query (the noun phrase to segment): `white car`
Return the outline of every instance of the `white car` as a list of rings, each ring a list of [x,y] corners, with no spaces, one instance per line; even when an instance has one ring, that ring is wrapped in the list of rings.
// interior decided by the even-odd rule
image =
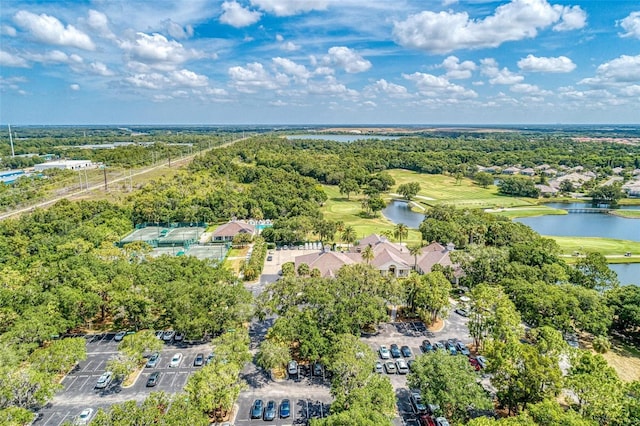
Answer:
[[[483,356],[477,356],[476,359],[479,365],[482,369],[485,369],[487,365],[487,361],[485,357]]]
[[[95,386],[96,389],[103,389],[108,387],[112,380],[113,376],[112,372],[108,371],[105,371],[99,378]]]
[[[175,353],[170,362],[169,367],[178,367],[180,364],[182,360],[183,356],[181,353]]]
[[[381,345],[379,349],[379,354],[381,359],[389,359],[390,357],[390,352],[388,348],[384,345]]]
[[[446,418],[442,417],[437,417],[435,420],[437,426],[450,426],[450,424]]]
[[[74,425],[88,425],[93,415],[94,410],[91,408],[86,408],[77,416],[74,422]]]
[[[123,340],[127,333],[126,331],[120,331],[114,335],[114,341],[118,342]]]

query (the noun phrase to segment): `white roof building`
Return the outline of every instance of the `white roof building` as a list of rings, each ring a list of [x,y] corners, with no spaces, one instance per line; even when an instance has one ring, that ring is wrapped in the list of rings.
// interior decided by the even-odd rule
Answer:
[[[56,161],[52,161],[34,165],[34,171],[42,171],[50,169],[77,170],[91,168],[95,167],[95,164],[90,160],[60,160]]]

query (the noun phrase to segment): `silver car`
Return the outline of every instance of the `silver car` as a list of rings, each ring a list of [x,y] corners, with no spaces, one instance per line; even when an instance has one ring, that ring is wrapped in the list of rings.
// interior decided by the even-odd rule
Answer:
[[[112,381],[113,376],[112,372],[108,371],[105,371],[99,378],[95,386],[96,389],[103,389],[108,387]]]

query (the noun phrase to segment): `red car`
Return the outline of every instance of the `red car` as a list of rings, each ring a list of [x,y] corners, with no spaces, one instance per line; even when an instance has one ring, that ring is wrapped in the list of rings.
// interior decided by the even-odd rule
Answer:
[[[423,415],[419,417],[419,421],[421,426],[436,426],[436,424],[434,420],[431,416],[427,415]]]
[[[481,370],[481,366],[477,359],[475,358],[471,358],[470,356],[469,361],[469,362],[471,365],[475,370],[475,371],[479,371]]]

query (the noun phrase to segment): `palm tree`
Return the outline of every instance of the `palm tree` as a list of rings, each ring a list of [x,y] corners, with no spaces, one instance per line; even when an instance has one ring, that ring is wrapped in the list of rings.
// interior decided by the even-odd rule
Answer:
[[[367,245],[363,250],[361,254],[364,261],[365,260],[367,264],[368,265],[369,265],[371,260],[373,260],[374,256],[373,248],[369,245]]]
[[[414,270],[417,270],[417,258],[421,253],[423,248],[421,242],[420,244],[416,244],[408,247],[410,255],[414,256]]]
[[[399,223],[395,226],[394,231],[394,237],[398,239],[400,243],[401,245],[402,243],[402,239],[407,237],[408,235],[408,226],[402,223]]]
[[[341,237],[343,241],[347,242],[348,246],[348,250],[350,248],[350,244],[354,242],[355,242],[357,236],[355,231],[353,227],[351,225],[347,225],[342,232]]]
[[[593,348],[596,352],[602,354],[608,352],[608,351],[611,347],[611,343],[609,339],[605,336],[600,335],[602,336],[596,336],[593,340],[592,342]]]

